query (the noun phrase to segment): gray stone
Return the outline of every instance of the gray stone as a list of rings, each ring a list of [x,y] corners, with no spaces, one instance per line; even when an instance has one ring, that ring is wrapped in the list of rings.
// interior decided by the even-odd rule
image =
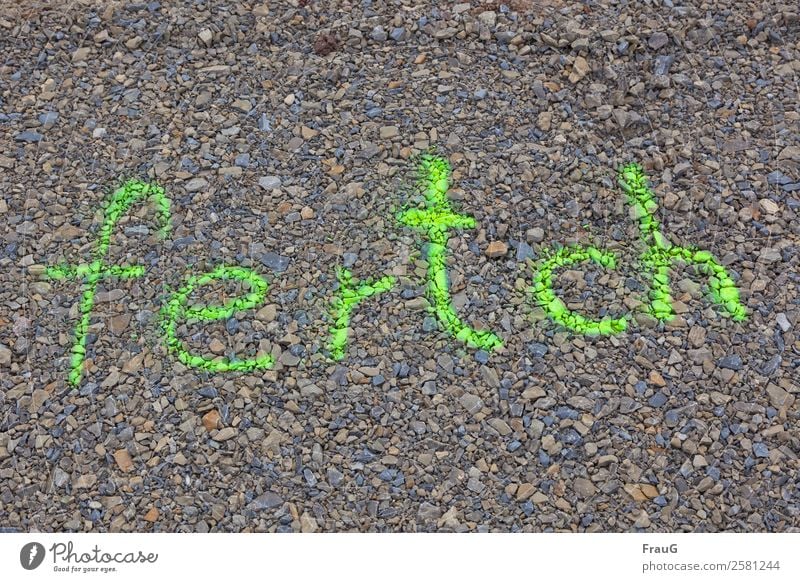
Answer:
[[[355,264],[358,259],[358,254],[351,252],[346,252],[342,254],[343,261],[343,265],[345,268],[349,268],[355,265]]]
[[[737,354],[732,355],[726,356],[720,359],[718,362],[719,367],[736,371],[741,370],[743,366],[742,358]]]
[[[532,342],[527,347],[528,352],[535,358],[541,358],[545,356],[548,351],[548,346],[542,343]]]
[[[763,443],[756,443],[752,446],[754,455],[758,458],[764,458],[769,457],[769,450],[767,446]]]
[[[54,487],[58,488],[62,488],[66,486],[69,482],[69,476],[66,472],[59,468],[55,468],[52,474],[52,482]]]
[[[517,33],[513,31],[499,31],[495,33],[495,37],[499,43],[507,44],[515,37]]]
[[[482,399],[476,395],[469,393],[465,393],[460,399],[461,404],[470,414],[474,414],[480,411],[483,405]]]
[[[382,26],[375,26],[372,31],[370,35],[372,39],[378,42],[382,42],[386,41],[388,37],[386,32]]]
[[[426,316],[423,321],[422,327],[423,331],[427,333],[435,331],[438,327],[437,321],[434,317]]]
[[[283,503],[283,499],[275,493],[271,491],[268,491],[253,500],[248,506],[248,508],[255,510],[274,509],[272,508],[280,507]]]
[[[259,186],[267,190],[271,190],[279,188],[281,185],[281,181],[280,177],[276,176],[262,176],[258,182]]]
[[[425,521],[438,520],[441,516],[442,513],[440,508],[427,502],[421,503],[417,513],[417,516],[420,521]]]
[[[776,170],[767,174],[767,180],[770,185],[776,185],[774,184],[783,185],[792,182],[792,179],[781,172],[781,171]]]
[[[59,116],[58,112],[50,111],[46,111],[39,115],[38,119],[41,124],[47,128],[52,127],[57,120]]]
[[[655,59],[654,74],[657,75],[662,76],[667,74],[674,61],[674,56],[670,55],[660,55]]]
[[[197,192],[203,190],[208,184],[207,180],[203,178],[194,178],[185,184],[185,188],[187,192]]]
[[[270,269],[275,272],[283,272],[287,270],[290,263],[290,258],[279,255],[273,252],[268,252],[260,255],[258,259],[261,263]]]
[[[792,326],[787,317],[785,313],[779,313],[776,318],[776,322],[780,328],[783,333],[788,332],[792,327]]]
[[[527,230],[526,233],[526,240],[530,243],[536,243],[541,242],[544,238],[545,234],[543,229],[539,227],[534,227]]]
[[[38,142],[42,140],[44,136],[37,132],[28,130],[20,133],[15,136],[15,140],[21,142],[34,143]]]
[[[590,497],[595,494],[597,490],[595,486],[589,479],[581,478],[576,478],[573,483],[573,488],[575,492],[579,497],[584,499]]]
[[[766,362],[762,368],[761,373],[765,376],[769,376],[775,372],[780,366],[782,361],[782,357],[780,354],[776,354]]]
[[[535,258],[535,254],[532,248],[527,243],[523,242],[519,242],[517,248],[516,256],[516,260],[520,262],[524,261],[529,258]]]
[[[337,469],[332,467],[327,469],[327,479],[329,484],[333,487],[338,487],[342,482],[345,476]]]
[[[669,41],[669,38],[667,34],[663,32],[656,32],[651,35],[648,41],[648,44],[652,49],[657,50],[667,45]]]
[[[406,35],[406,29],[403,27],[397,27],[392,29],[390,33],[390,37],[395,41],[400,41],[404,39]]]
[[[648,401],[648,403],[651,407],[658,408],[662,406],[667,402],[668,398],[663,392],[659,391],[654,394]]]

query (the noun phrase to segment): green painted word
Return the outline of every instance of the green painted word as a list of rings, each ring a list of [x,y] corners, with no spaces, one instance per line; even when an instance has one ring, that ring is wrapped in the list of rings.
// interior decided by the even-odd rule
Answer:
[[[91,313],[100,281],[109,277],[130,278],[141,277],[145,271],[143,267],[136,265],[127,267],[107,266],[105,262],[113,230],[119,220],[136,202],[152,197],[161,227],[160,232],[163,237],[168,233],[170,226],[170,201],[164,194],[163,188],[136,181],[129,181],[113,193],[107,209],[94,254],[94,259],[90,264],[73,267],[64,265],[48,268],[46,272],[53,279],[79,279],[84,281],[85,287],[80,303],[81,317],[75,328],[75,343],[72,349],[71,366],[68,382],[77,386],[81,380],[86,353],[87,336]]]
[[[182,322],[191,323],[219,321],[256,307],[264,302],[268,288],[267,280],[250,269],[233,266],[220,266],[207,273],[188,276],[181,287],[167,299],[161,311],[163,330],[167,349],[186,365],[212,372],[238,371],[243,372],[267,369],[275,364],[270,354],[243,359],[234,356],[209,358],[191,353],[177,333]],[[446,332],[471,347],[492,350],[503,346],[500,338],[491,331],[473,329],[458,317],[450,297],[446,261],[450,229],[475,228],[475,218],[454,212],[447,196],[451,171],[447,160],[427,153],[420,158],[419,179],[425,195],[424,208],[405,209],[396,216],[401,224],[425,233],[427,240],[427,289],[432,311]],[[647,249],[640,258],[651,282],[646,310],[662,322],[674,316],[670,291],[670,269],[677,262],[695,265],[708,279],[711,299],[737,320],[745,318],[746,312],[734,283],[723,266],[709,253],[696,248],[672,245],[662,234],[655,216],[657,205],[641,167],[631,163],[620,171],[619,182],[626,194]],[[101,281],[110,278],[132,278],[144,276],[145,268],[139,265],[123,266],[105,264],[111,237],[119,220],[137,202],[152,198],[162,237],[170,231],[170,202],[160,186],[130,180],[113,193],[106,209],[92,262],[75,266],[61,265],[45,269],[49,278],[81,280],[84,284],[68,379],[75,386],[80,383],[84,370],[88,329],[98,287]],[[554,272],[562,267],[589,261],[608,269],[616,269],[619,259],[612,253],[590,245],[544,250],[542,258],[534,267],[532,291],[534,298],[551,319],[569,329],[586,334],[613,334],[625,330],[630,316],[593,320],[569,309],[553,290]],[[341,360],[345,355],[352,312],[362,300],[391,290],[396,280],[391,276],[355,281],[348,269],[337,269],[338,288],[331,305],[332,327],[328,349],[333,360]],[[216,281],[238,281],[245,289],[242,296],[227,300],[221,305],[189,305],[190,297],[198,288]]]
[[[425,194],[426,208],[405,210],[398,215],[398,220],[404,225],[424,232],[428,238],[427,275],[428,293],[432,303],[431,309],[445,329],[453,336],[470,346],[490,350],[500,347],[502,343],[499,337],[489,331],[476,330],[461,321],[454,309],[450,298],[446,265],[446,252],[449,228],[475,228],[475,219],[469,216],[454,213],[447,197],[451,167],[445,159],[429,154],[421,156],[420,179]]]
[[[693,247],[673,246],[660,231],[660,225],[655,215],[658,208],[654,195],[647,185],[646,175],[638,164],[629,164],[621,169],[618,182],[626,194],[628,203],[632,206],[641,235],[647,247],[641,259],[643,266],[650,277],[651,287],[646,310],[661,322],[675,317],[670,292],[670,268],[677,262],[696,265],[701,273],[708,276],[710,300],[720,305],[737,321],[746,318],[746,311],[740,300],[738,289],[724,267],[709,253]],[[624,317],[592,320],[568,309],[560,298],[556,297],[553,287],[553,270],[579,262],[591,261],[610,269],[616,268],[617,258],[611,253],[592,246],[578,245],[547,252],[534,271],[532,291],[537,302],[551,319],[567,328],[580,333],[593,335],[618,333],[626,329],[628,316]]]
[[[340,360],[344,358],[347,343],[351,312],[362,299],[390,290],[395,283],[395,278],[391,276],[385,276],[376,281],[370,279],[360,284],[354,284],[351,272],[347,269],[337,268],[337,277],[339,284],[338,294],[334,297],[332,310],[333,326],[331,332],[332,338],[329,345],[331,357],[336,360]]]
[[[180,361],[186,365],[214,372],[240,371],[244,372],[272,367],[275,359],[270,355],[244,360],[223,358],[219,359],[211,359],[191,354],[177,335],[176,330],[179,320],[211,321],[231,318],[237,312],[251,309],[264,302],[268,286],[267,282],[260,276],[251,270],[246,268],[221,266],[208,273],[198,276],[190,275],[184,286],[173,294],[162,310],[167,347],[171,352],[175,353]],[[250,292],[244,297],[227,301],[221,306],[212,305],[187,307],[188,298],[198,287],[219,280],[237,280],[245,282],[250,285]]]

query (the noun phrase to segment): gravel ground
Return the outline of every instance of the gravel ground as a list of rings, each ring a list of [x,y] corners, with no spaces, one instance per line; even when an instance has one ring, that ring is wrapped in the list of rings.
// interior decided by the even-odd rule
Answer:
[[[796,2],[712,0],[543,2],[282,1],[24,2],[7,3],[0,15],[0,527],[6,531],[799,531],[800,517],[798,221],[800,170],[798,92],[800,19]],[[640,312],[626,333],[602,338],[577,337],[546,319],[525,293],[532,277],[528,262],[553,244],[590,241],[623,257],[614,272],[579,266],[560,272],[558,290],[571,307],[589,315],[634,311],[645,291],[638,232],[615,182],[615,169],[632,160],[643,163],[658,198],[664,232],[681,244],[695,244],[717,255],[738,283],[750,317],[735,322],[702,296],[703,278],[684,268],[673,272],[676,319],[665,325]],[[454,303],[463,320],[501,335],[505,347],[488,355],[452,339],[425,310],[423,235],[399,225],[394,214],[410,198],[415,155],[433,146],[453,164],[452,204],[476,219],[477,228],[450,232],[448,266]],[[166,350],[158,325],[159,310],[184,279],[223,264],[253,268],[270,282],[266,305],[229,320],[183,326],[179,333],[198,354],[273,353],[278,364],[266,372],[211,374],[184,366]],[[86,374],[77,390],[66,383],[82,285],[38,276],[47,265],[89,263],[110,192],[129,177],[159,182],[172,200],[173,233],[160,241],[151,206],[136,206],[116,227],[107,262],[148,266],[143,278],[101,280],[89,329]],[[357,278],[395,275],[397,286],[358,305],[346,358],[334,363],[326,354],[336,266],[347,266]],[[215,303],[242,290],[219,283],[196,293]]]

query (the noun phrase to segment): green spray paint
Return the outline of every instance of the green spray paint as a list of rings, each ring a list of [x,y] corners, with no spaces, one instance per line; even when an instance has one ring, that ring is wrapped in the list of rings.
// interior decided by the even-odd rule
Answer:
[[[213,372],[241,371],[245,372],[273,367],[274,359],[270,354],[253,359],[244,360],[223,358],[211,359],[196,355],[188,351],[176,333],[178,322],[182,320],[208,322],[232,317],[236,312],[251,309],[264,302],[269,283],[252,270],[239,267],[220,266],[210,272],[198,276],[190,275],[183,286],[172,296],[162,309],[163,324],[168,350],[176,355],[183,364]],[[216,280],[239,280],[249,284],[250,290],[245,296],[227,301],[221,305],[187,306],[189,296],[199,287],[210,283]]]
[[[692,246],[686,247],[672,245],[661,232],[659,223],[655,216],[658,209],[654,194],[647,185],[647,178],[639,164],[631,163],[620,169],[618,181],[632,207],[642,239],[648,247],[641,258],[644,269],[649,275],[651,288],[646,306],[647,311],[659,320],[666,321],[675,317],[670,292],[670,270],[674,263],[681,262],[695,265],[701,273],[708,276],[711,301],[720,305],[737,321],[746,318],[746,310],[740,301],[738,289],[724,267],[709,253]],[[573,331],[586,334],[607,334],[618,333],[626,329],[628,316],[614,319],[590,320],[568,309],[560,299],[556,297],[553,287],[553,269],[589,260],[606,268],[615,269],[616,259],[612,253],[590,246],[576,246],[547,253],[534,270],[532,291],[535,299],[551,319]]]
[[[600,320],[591,320],[567,308],[563,301],[557,297],[553,289],[553,271],[558,268],[587,261],[591,261],[605,268],[612,269],[616,268],[616,258],[612,253],[598,249],[592,246],[576,246],[561,248],[549,254],[541,263],[540,267],[535,271],[534,276],[532,290],[537,301],[544,309],[551,319],[567,328],[583,334],[591,335],[619,333],[627,328],[627,322],[624,317],[616,318],[604,318]]]
[[[369,279],[362,283],[353,280],[351,271],[338,267],[336,272],[339,285],[338,293],[333,299],[332,313],[333,325],[331,331],[331,339],[329,346],[331,357],[336,360],[340,360],[344,358],[347,345],[351,313],[361,300],[381,293],[390,290],[395,283],[395,278],[391,276],[384,276],[376,281]]]
[[[73,386],[77,386],[82,378],[83,366],[86,356],[86,345],[89,324],[99,282],[109,277],[124,278],[141,277],[145,271],[144,267],[137,265],[126,267],[105,265],[105,260],[115,226],[120,219],[136,202],[151,198],[155,207],[157,220],[160,225],[160,233],[163,237],[170,229],[170,202],[161,187],[133,180],[127,182],[113,193],[106,210],[104,219],[94,253],[94,259],[90,264],[74,266],[60,265],[46,269],[46,275],[54,279],[71,279],[82,280],[85,286],[79,305],[81,316],[75,328],[75,341],[71,351],[71,360],[68,380]]]
[[[674,263],[682,262],[695,265],[701,273],[708,276],[709,295],[711,300],[720,306],[736,320],[743,320],[746,316],[746,310],[740,301],[739,292],[727,271],[712,254],[692,246],[684,247],[672,245],[660,232],[660,225],[655,216],[658,207],[654,195],[647,184],[647,178],[640,165],[634,163],[621,168],[618,181],[624,191],[637,219],[640,233],[648,247],[642,257],[642,262],[651,278],[651,287],[648,309],[653,316],[662,321],[670,319],[675,316],[670,293],[670,269]]]
[[[427,273],[428,293],[432,303],[431,310],[450,334],[471,347],[492,350],[502,346],[501,339],[489,331],[476,330],[461,321],[452,305],[449,289],[446,265],[446,250],[449,237],[448,230],[452,228],[475,228],[475,219],[469,216],[453,212],[447,196],[451,171],[449,163],[443,158],[430,154],[426,154],[421,157],[420,172],[420,181],[425,193],[426,209],[407,209],[398,215],[399,222],[408,227],[424,232],[428,238],[428,268]]]

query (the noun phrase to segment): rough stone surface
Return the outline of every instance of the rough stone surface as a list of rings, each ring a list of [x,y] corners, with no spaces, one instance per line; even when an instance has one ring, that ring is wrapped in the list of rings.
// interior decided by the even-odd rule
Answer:
[[[0,145],[0,527],[29,532],[325,532],[798,531],[800,304],[800,117],[797,110],[798,12],[793,3],[695,2],[383,2],[257,1],[161,2],[8,2],[0,18],[2,36]],[[707,273],[676,262],[669,275],[675,318],[661,323],[643,310],[652,281],[640,258],[647,248],[615,179],[615,169],[634,160],[644,165],[657,201],[655,215],[668,242],[708,250],[732,274],[749,317],[734,322],[709,300]],[[453,338],[427,289],[430,234],[398,223],[400,209],[424,206],[414,160],[428,150],[447,158],[452,166],[448,195],[453,212],[474,218],[475,227],[447,230],[446,282],[459,322],[500,336],[502,349],[478,349]],[[269,285],[263,302],[209,322],[178,316],[174,333],[191,356],[231,363],[272,355],[273,368],[216,374],[181,362],[164,344],[163,307],[182,287],[220,265],[250,269]],[[171,201],[172,230],[162,237],[152,204],[137,202],[121,217],[111,236],[106,266],[142,266],[142,277],[102,277],[89,321],[83,379],[73,388],[66,380],[85,281],[44,277],[47,266],[91,264],[110,192],[130,178],[161,184]],[[553,323],[531,299],[532,271],[549,250],[587,244],[615,253],[614,268],[576,262],[553,271],[554,290],[568,308],[590,319],[627,315],[630,329],[615,336],[583,337]],[[350,269],[354,288],[372,278],[394,276],[392,290],[364,297],[353,309],[344,359],[329,357],[335,299],[344,293],[336,269]],[[195,286],[180,308],[217,306],[253,296],[248,284],[230,278]]]

